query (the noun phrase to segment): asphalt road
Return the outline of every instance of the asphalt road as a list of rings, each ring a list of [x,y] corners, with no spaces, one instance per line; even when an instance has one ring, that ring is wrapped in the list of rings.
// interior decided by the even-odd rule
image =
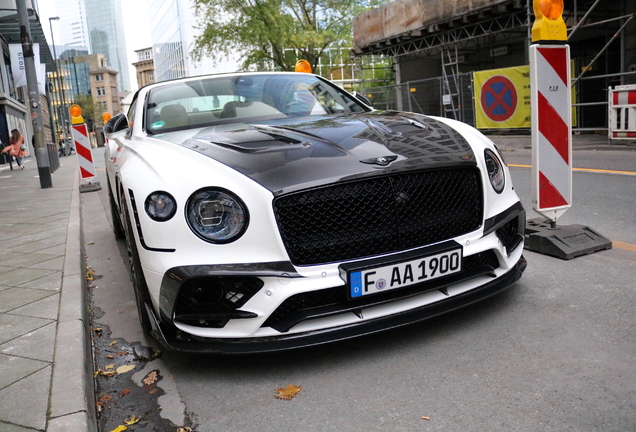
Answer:
[[[166,352],[157,360],[137,362],[137,369],[118,381],[100,375],[97,380],[111,380],[107,391],[114,394],[124,388],[145,387],[141,381],[152,370],[160,372],[156,393],[119,398],[130,403],[118,407],[106,403],[100,430],[110,431],[123,421],[123,414],[149,417],[129,430],[176,430],[176,426],[191,425],[196,432],[301,430],[306,431],[632,431],[636,430],[636,328],[634,316],[636,294],[636,249],[629,250],[636,242],[636,175],[575,171],[573,206],[558,223],[588,225],[612,240],[621,242],[621,247],[566,261],[527,251],[528,268],[521,280],[505,293],[466,309],[402,329],[326,346],[276,354],[234,357],[201,356]],[[94,149],[98,178],[104,187],[100,192],[82,194],[82,216],[88,263],[94,272],[92,295],[95,320],[92,326],[105,329],[96,343],[101,346],[96,367],[102,368],[105,362],[119,362],[128,357],[105,359],[112,341],[117,341],[110,351],[136,349],[138,353],[158,346],[142,334],[137,319],[133,293],[123,256],[124,244],[115,240],[111,231],[102,149]],[[592,168],[636,171],[636,152],[591,151],[575,154],[575,167],[580,160]],[[506,153],[511,169],[516,188],[532,219],[530,188],[529,150],[519,149]],[[302,386],[301,392],[291,401],[274,399],[276,389],[290,384]],[[164,421],[159,425],[158,412]]]

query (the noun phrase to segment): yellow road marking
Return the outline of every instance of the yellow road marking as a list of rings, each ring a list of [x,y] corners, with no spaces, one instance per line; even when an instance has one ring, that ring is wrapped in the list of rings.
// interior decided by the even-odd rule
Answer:
[[[615,248],[636,252],[636,245],[617,241],[612,241],[612,247]]]
[[[628,171],[609,170],[597,169],[575,168],[573,168],[573,171],[595,172],[602,173],[618,174],[629,175],[636,175],[636,172]],[[508,164],[509,167],[511,167],[532,168],[532,166],[530,165]]]

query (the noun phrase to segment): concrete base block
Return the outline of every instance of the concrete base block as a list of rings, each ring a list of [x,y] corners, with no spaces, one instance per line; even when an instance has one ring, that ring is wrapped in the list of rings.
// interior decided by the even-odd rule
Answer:
[[[525,248],[529,250],[567,260],[580,256],[590,254],[602,250],[611,249],[612,245],[611,241],[590,227],[581,225],[576,225],[552,226],[551,221],[540,218],[536,218],[527,221],[525,233]]]
[[[93,183],[84,184],[80,185],[79,188],[81,193],[97,191],[101,190],[101,187],[100,182],[91,182]]]

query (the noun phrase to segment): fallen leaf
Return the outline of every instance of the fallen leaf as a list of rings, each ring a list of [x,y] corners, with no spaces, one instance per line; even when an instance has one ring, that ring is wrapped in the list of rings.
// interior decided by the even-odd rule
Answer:
[[[87,244],[89,245],[93,245],[96,243],[92,241],[91,241]]]
[[[425,420],[430,420],[430,417],[424,416],[420,417]]]
[[[176,432],[192,432],[192,430],[191,428],[186,426],[187,427],[181,427],[176,430]]]
[[[97,411],[99,413],[101,413],[103,410],[103,403],[99,402],[96,403]]]
[[[116,352],[117,355],[122,356],[127,354],[127,352],[121,351],[120,352]]]
[[[140,421],[140,418],[137,418],[134,414],[129,418],[131,419],[124,420],[124,424],[127,425],[132,425]]]
[[[117,340],[113,340],[113,341],[109,343],[109,346],[113,346],[113,345],[117,344]]]
[[[134,369],[135,367],[135,365],[123,365],[125,366],[121,366],[116,369],[117,374],[122,374],[130,371]]]
[[[277,395],[275,395],[275,398],[285,400],[290,400],[294,397],[301,391],[301,387],[289,384],[284,388],[280,388],[276,389]]]
[[[102,396],[101,396],[99,400],[101,401],[99,402],[106,402],[112,399],[112,396],[110,395],[104,395]]]
[[[149,373],[146,378],[142,380],[143,383],[149,386],[153,384],[157,381],[158,378],[157,373],[156,371],[153,371]]]
[[[119,426],[111,431],[112,432],[121,432],[127,430],[127,427],[123,425],[119,425]]]
[[[156,387],[152,389],[149,392],[149,394],[153,395],[154,394],[158,392],[159,390],[160,389]]]
[[[110,355],[108,355],[107,358],[112,359],[114,359],[114,356]]]
[[[109,370],[111,370],[115,368],[115,365],[113,364],[109,364],[111,365],[106,365],[104,368],[104,369]]]
[[[119,393],[119,397],[120,399],[125,396],[131,393],[131,390],[129,388],[125,388]]]

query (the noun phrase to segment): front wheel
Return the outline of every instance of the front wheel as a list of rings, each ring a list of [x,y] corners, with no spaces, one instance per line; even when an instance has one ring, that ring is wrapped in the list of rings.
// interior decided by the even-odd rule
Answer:
[[[126,242],[130,273],[133,284],[140,323],[143,331],[149,334],[152,329],[151,322],[146,309],[146,304],[152,307],[152,305],[148,289],[142,269],[134,236],[134,234],[129,212],[126,205],[122,203],[122,208],[124,217]]]

